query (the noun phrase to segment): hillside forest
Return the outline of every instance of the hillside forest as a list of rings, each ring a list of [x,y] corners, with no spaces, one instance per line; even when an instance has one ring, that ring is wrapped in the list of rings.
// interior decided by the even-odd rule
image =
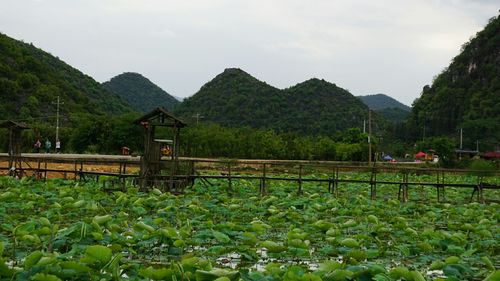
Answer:
[[[366,161],[368,157],[367,128],[368,113],[371,109],[373,151],[379,155],[390,154],[398,158],[423,150],[434,149],[446,165],[454,165],[454,151],[458,146],[460,129],[464,133],[463,148],[472,150],[479,146],[480,151],[498,150],[500,145],[500,20],[498,16],[491,19],[484,29],[462,46],[462,50],[434,80],[432,84],[424,86],[420,98],[413,103],[411,109],[388,100],[382,95],[371,95],[368,102],[331,82],[314,78],[285,89],[279,89],[257,79],[239,68],[228,68],[203,86],[192,96],[180,102],[139,74],[126,72],[103,84],[35,46],[0,34],[0,111],[2,119],[27,123],[31,129],[24,132],[23,152],[33,151],[33,144],[38,139],[55,141],[55,101],[59,96],[63,104],[60,109],[60,137],[64,152],[117,154],[122,146],[130,147],[136,154],[141,154],[143,143],[143,130],[133,122],[157,104],[162,105],[188,123],[188,127],[181,131],[181,155],[200,157],[337,160],[348,161]],[[7,133],[4,129],[0,135],[1,151],[7,151]]]

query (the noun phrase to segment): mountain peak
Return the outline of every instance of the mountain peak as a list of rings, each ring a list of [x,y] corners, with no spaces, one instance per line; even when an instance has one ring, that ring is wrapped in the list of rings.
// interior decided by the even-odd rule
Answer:
[[[130,107],[119,97],[103,88],[97,81],[54,56],[36,47],[32,44],[25,43],[0,33],[0,102],[0,112],[5,119],[15,118],[28,119],[53,115],[53,106],[51,102],[58,96],[65,102],[65,106],[61,108],[61,114],[78,113],[90,113],[95,114],[110,113],[117,114],[131,111]]]
[[[381,93],[371,95],[359,96],[357,97],[362,100],[370,109],[375,110],[380,110],[388,108],[396,108],[409,112],[411,109],[407,106],[402,103],[391,97]]]
[[[112,92],[120,96],[130,104],[135,109],[142,112],[146,112],[160,106],[162,106],[170,110],[180,102],[177,99],[170,95],[162,89],[141,74],[133,72],[125,72],[112,78],[107,82],[103,83],[103,86]]]

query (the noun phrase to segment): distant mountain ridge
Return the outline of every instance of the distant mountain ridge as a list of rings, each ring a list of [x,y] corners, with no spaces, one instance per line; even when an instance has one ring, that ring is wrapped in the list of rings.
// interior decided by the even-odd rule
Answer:
[[[145,77],[138,73],[126,72],[112,78],[108,81],[102,84],[105,88],[121,97],[130,104],[131,107],[140,112],[147,112],[159,106],[162,106],[171,111],[179,102],[176,97],[172,96]]]
[[[408,106],[402,103],[391,97],[384,94],[379,94],[359,96],[357,97],[360,99],[371,109],[376,110],[380,110],[390,108],[397,108],[408,112],[412,109]]]
[[[405,105],[393,98],[389,96],[379,93],[379,94],[360,96],[356,96],[361,100],[370,108],[388,120],[394,123],[400,123],[404,121],[410,114],[411,108]]]
[[[84,113],[101,114],[108,113],[115,114],[133,111],[121,98],[105,89],[95,80],[50,54],[32,45],[14,39],[0,33],[0,113],[3,119],[12,119],[28,121],[34,118],[40,119],[55,115],[55,108],[53,103],[58,95],[64,104],[60,109],[61,116],[71,113]]]
[[[332,135],[340,131],[353,127],[361,127],[368,114],[368,107],[346,90],[324,80],[313,78],[289,88],[281,90],[260,81],[244,71],[236,68],[229,68],[204,85],[196,94],[184,100],[174,111],[178,115],[187,118],[200,114],[204,117],[203,121],[209,121],[228,126],[248,126],[258,128],[268,128],[280,132],[292,132],[313,135]],[[380,127],[384,123],[379,117],[374,116],[380,120]]]

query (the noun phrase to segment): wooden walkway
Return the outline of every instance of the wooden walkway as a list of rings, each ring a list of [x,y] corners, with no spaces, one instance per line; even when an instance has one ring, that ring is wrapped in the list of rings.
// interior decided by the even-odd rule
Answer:
[[[409,187],[414,186],[430,186],[436,189],[438,201],[445,201],[445,190],[449,188],[467,188],[472,190],[471,202],[475,194],[477,202],[485,202],[484,190],[493,189],[499,189],[498,181],[500,174],[499,170],[491,172],[496,182],[485,182],[483,177],[478,176],[476,183],[464,183],[448,182],[446,176],[450,174],[468,175],[483,172],[467,170],[422,168],[411,165],[404,166],[379,163],[373,166],[366,166],[366,163],[352,163],[348,165],[341,162],[314,161],[270,160],[222,160],[216,159],[182,158],[180,162],[195,167],[195,173],[186,175],[175,175],[175,179],[192,181],[199,180],[204,184],[210,185],[210,179],[222,179],[227,181],[227,190],[231,192],[234,180],[254,180],[259,181],[259,193],[263,195],[268,194],[268,181],[285,181],[297,183],[297,193],[301,194],[303,190],[303,184],[307,182],[326,183],[328,187],[328,192],[338,196],[339,184],[357,183],[369,186],[371,199],[375,200],[377,196],[377,186],[384,185],[398,186],[398,199],[406,203],[409,199]],[[134,179],[138,177],[138,171],[140,163],[140,157],[120,156],[62,154],[24,154],[20,159],[22,164],[21,174],[39,179],[46,179],[50,177],[58,177],[77,180],[94,180],[98,181],[104,177],[102,181],[104,188],[125,187],[127,181],[134,183]],[[397,180],[390,181],[376,179],[380,173],[391,173],[398,176]],[[415,180],[416,176],[423,174],[434,177],[436,180],[423,182]],[[354,179],[344,176],[349,173],[363,173],[368,178],[362,179]],[[8,156],[0,154],[0,163],[8,163]],[[95,170],[96,166],[113,167],[107,171]],[[8,173],[11,169],[3,164],[0,169]],[[319,173],[326,176],[319,178],[307,176]],[[158,176],[158,183],[162,182],[162,176]],[[160,163],[168,163],[167,159]],[[165,179],[170,176],[164,175]],[[183,192],[177,190],[173,192]]]

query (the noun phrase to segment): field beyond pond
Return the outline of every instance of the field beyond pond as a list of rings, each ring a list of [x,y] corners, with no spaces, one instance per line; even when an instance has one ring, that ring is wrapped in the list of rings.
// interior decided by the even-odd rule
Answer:
[[[258,196],[259,181],[234,180],[229,195],[226,180],[211,180],[212,185],[198,182],[183,195],[173,195],[154,189],[148,193],[139,192],[137,188],[128,187],[127,191],[102,192],[100,184],[55,179],[44,181],[0,177],[0,280],[33,280],[46,281],[69,280],[256,280],[457,280],[500,280],[500,231],[499,227],[500,207],[496,202],[500,199],[500,190],[488,190],[483,193],[488,204],[470,202],[472,189],[446,189],[446,202],[437,203],[435,187],[410,187],[410,202],[400,203],[397,199],[397,186],[378,186],[377,200],[371,201],[369,186],[358,184],[342,184],[337,197],[329,193],[325,184],[304,183],[303,194],[298,195],[296,184],[289,182],[269,182],[267,196]],[[457,181],[474,182],[473,178],[467,179],[462,176]],[[394,178],[390,173],[378,177]]]

